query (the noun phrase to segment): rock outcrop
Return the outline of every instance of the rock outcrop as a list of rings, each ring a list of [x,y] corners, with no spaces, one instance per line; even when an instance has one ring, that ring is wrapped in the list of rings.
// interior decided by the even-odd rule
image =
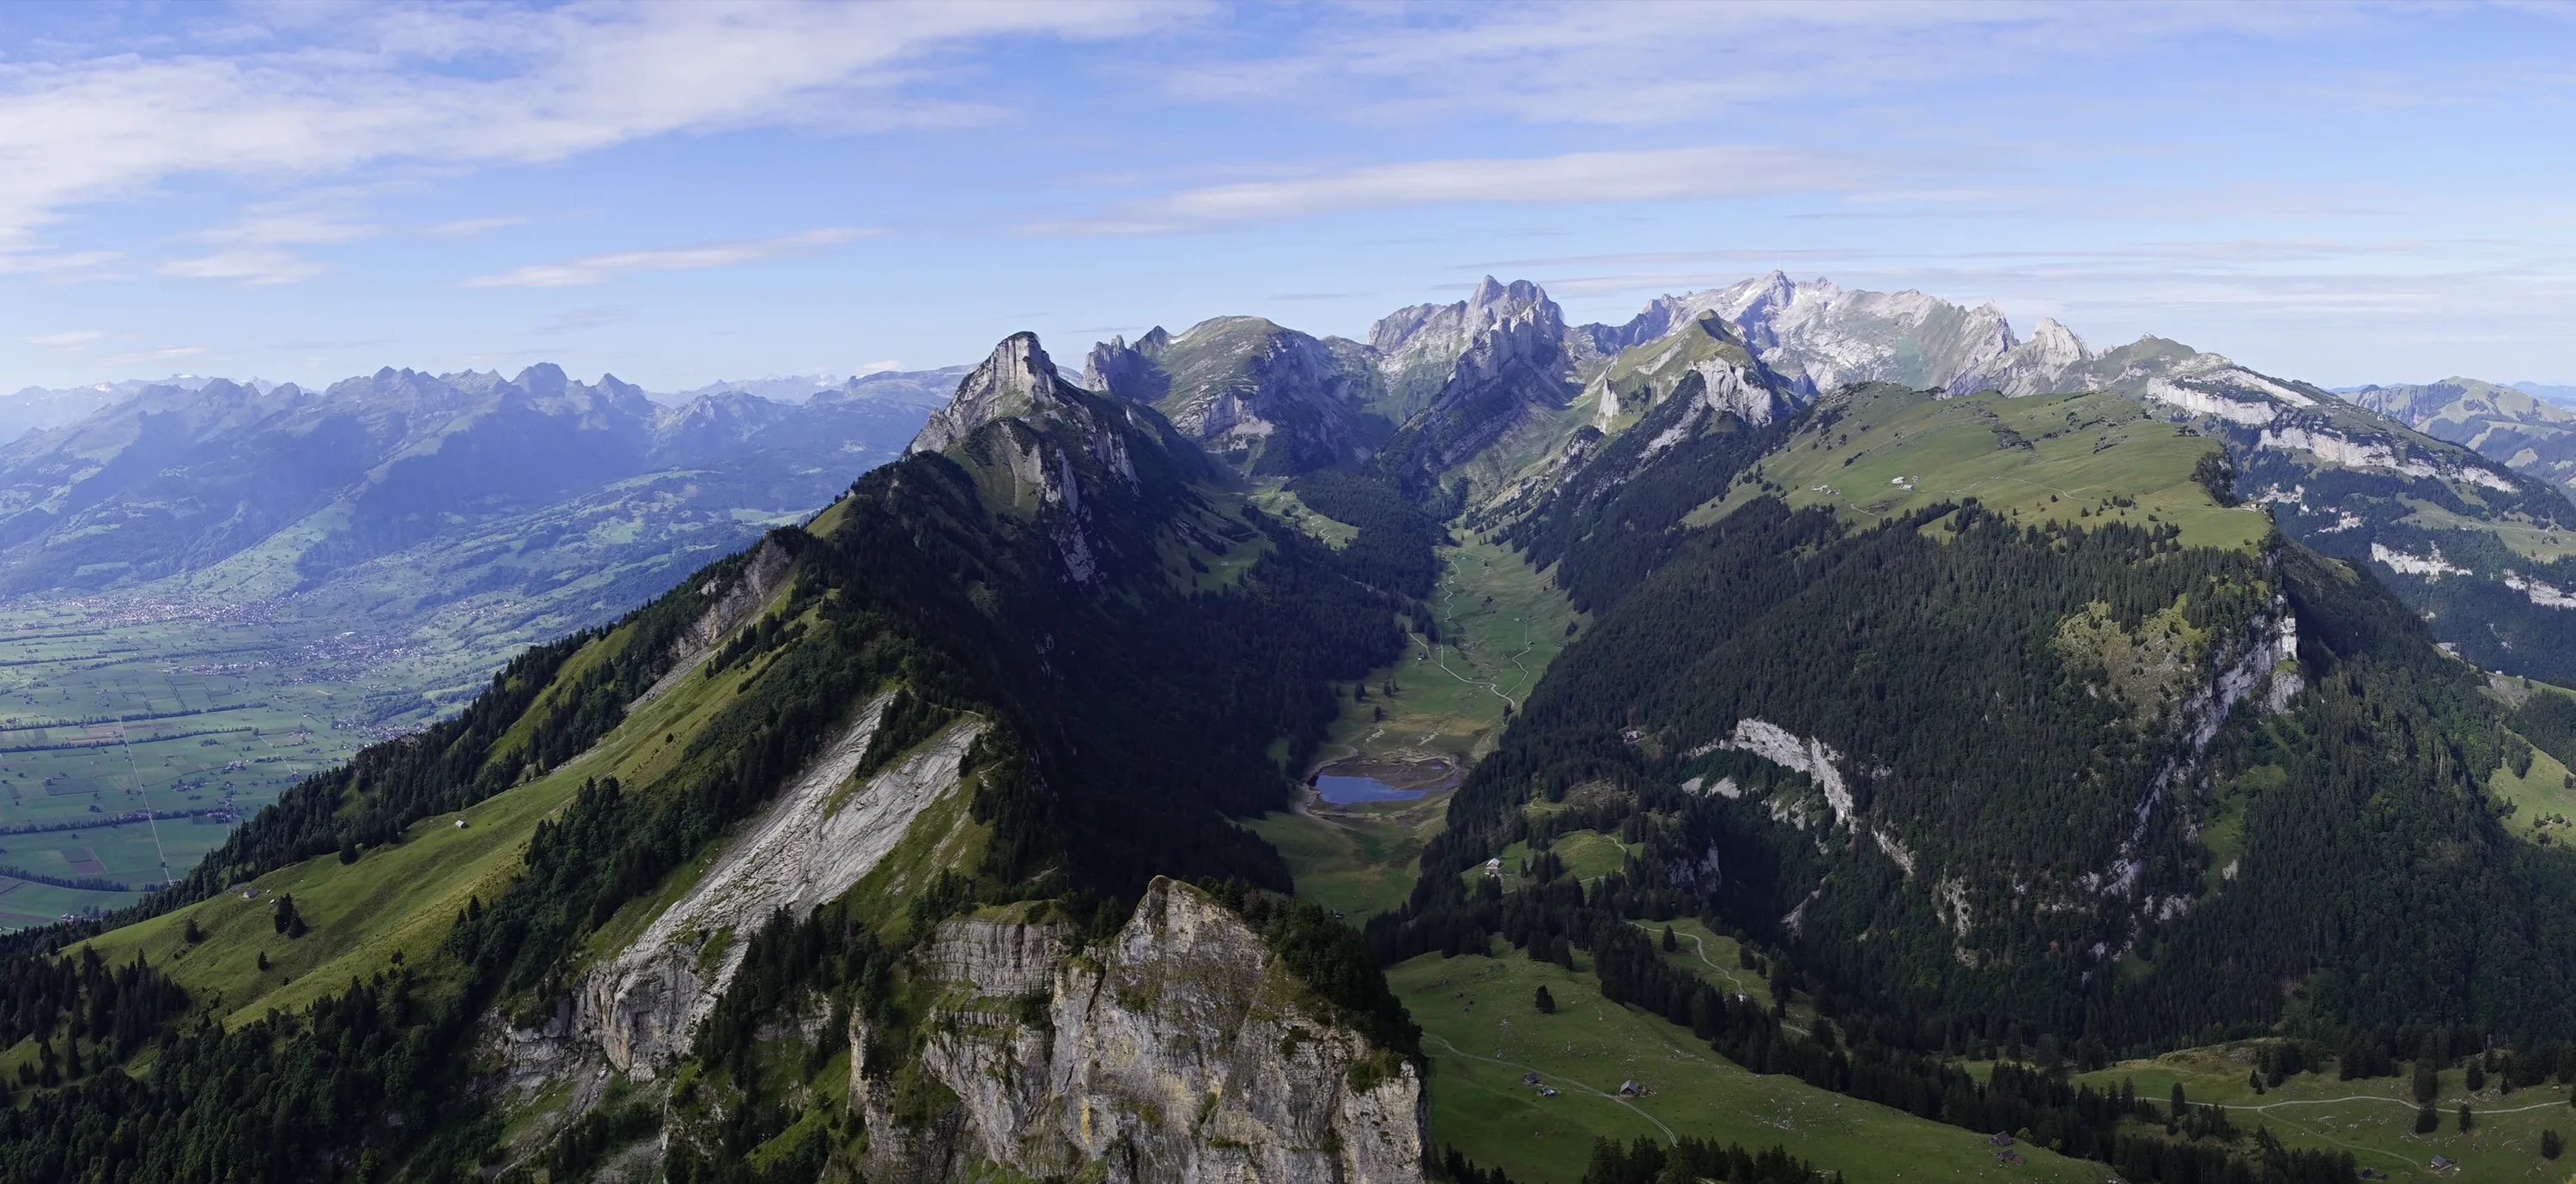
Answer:
[[[1353,366],[1327,342],[1256,317],[1222,317],[1202,322],[1176,337],[1157,327],[1131,345],[1119,338],[1095,346],[1086,360],[1085,383],[1094,389],[1157,407],[1183,434],[1246,471],[1264,475],[1297,473],[1365,458],[1386,427],[1365,412],[1364,397],[1376,388],[1374,370]]]
[[[868,753],[891,694],[870,702],[853,724],[830,744],[720,854],[688,894],[655,918],[640,937],[584,977],[565,1008],[539,1030],[507,1032],[505,1054],[520,1084],[567,1076],[587,1080],[579,1070],[599,1064],[650,1081],[685,1055],[695,1025],[706,1016],[734,975],[751,935],[781,909],[799,918],[847,891],[893,849],[923,810],[959,787],[966,753],[986,725],[971,717],[956,722],[907,755],[854,784],[853,773]]]
[[[1414,1066],[1339,1024],[1240,918],[1196,888],[1157,878],[1126,927],[1109,943],[1075,952],[1071,927],[1060,922],[968,918],[946,922],[920,964],[950,984],[941,1003],[915,1026],[928,1034],[905,1066],[902,1051],[869,1050],[874,1032],[854,1021],[852,1101],[870,1133],[866,1178],[886,1184],[919,1184],[990,1176],[1063,1177],[1121,1184],[1414,1184],[1422,1179],[1422,1083]]]
[[[1465,301],[1444,305],[1414,305],[1397,310],[1372,325],[1368,342],[1378,365],[1392,415],[1403,420],[1432,405],[1459,374],[1465,356],[1477,348],[1479,340],[1499,333],[1512,342],[1503,349],[1488,351],[1487,370],[1507,356],[1530,356],[1544,350],[1562,354],[1567,333],[1560,308],[1537,285],[1525,280],[1505,285],[1488,275]]]
[[[986,424],[1002,418],[1037,419],[1078,406],[1033,332],[1023,332],[1006,337],[987,358],[963,379],[949,404],[933,412],[906,452],[939,452],[955,445]]]
[[[1443,473],[1467,463],[1568,402],[1576,394],[1575,363],[1560,310],[1538,287],[1523,280],[1506,287],[1488,277],[1470,301],[1448,306],[1417,306],[1380,321],[1372,332],[1392,398],[1398,406],[1411,406],[1412,391],[1443,355],[1453,358],[1436,388],[1380,453],[1381,464],[1409,488],[1424,492]],[[1543,449],[1553,441],[1538,439],[1523,442]],[[1463,340],[1463,349],[1451,355],[1450,348]]]
[[[1581,330],[1598,349],[1608,354],[1679,332],[1706,313],[1715,312],[1737,327],[1752,350],[1766,365],[1792,380],[1807,399],[1859,381],[1888,381],[1916,388],[1948,386],[1957,376],[1983,368],[2016,346],[2012,330],[1999,308],[1991,304],[1970,308],[1911,290],[1893,293],[1845,290],[1828,280],[1794,281],[1776,271],[1727,287],[1658,298],[1636,317],[1621,326],[1590,325]]]

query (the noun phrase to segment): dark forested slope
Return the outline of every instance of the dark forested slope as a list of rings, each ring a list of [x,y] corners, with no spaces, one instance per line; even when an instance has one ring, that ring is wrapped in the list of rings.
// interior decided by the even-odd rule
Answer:
[[[1220,469],[1149,410],[1070,387],[1026,335],[1007,341],[906,461],[870,473],[806,528],[774,530],[760,549],[709,568],[615,626],[525,654],[460,718],[312,779],[252,821],[184,886],[136,912],[185,911],[190,945],[169,960],[65,977],[12,1022],[45,1057],[23,1105],[0,1116],[0,1180],[458,1179],[498,1152],[491,1095],[470,1085],[475,1031],[489,1013],[543,1018],[576,984],[589,942],[756,812],[861,703],[896,689],[879,742],[897,752],[965,712],[994,722],[966,765],[981,856],[946,871],[905,916],[862,918],[836,904],[809,930],[760,935],[821,961],[752,960],[736,988],[762,999],[785,989],[891,1008],[877,932],[910,932],[978,901],[1052,899],[1072,916],[1115,919],[1154,874],[1178,874],[1287,887],[1276,853],[1225,817],[1280,804],[1291,787],[1271,749],[1310,749],[1334,709],[1330,685],[1393,658],[1402,596],[1346,575],[1339,555],[1248,508]],[[648,691],[688,699],[689,733],[625,739],[634,780],[589,777],[536,827],[498,896],[475,895],[425,956],[393,961],[312,1007],[232,1026],[172,1001],[230,955],[197,934],[197,915],[231,882],[309,866],[324,891],[427,839],[441,813],[554,785],[550,770],[619,732]],[[817,1147],[782,1096],[739,1074],[699,1145],[750,1154],[774,1136]],[[1333,981],[1377,978],[1355,945],[1303,936],[1296,963]],[[81,929],[31,934],[0,974],[42,983]],[[612,1108],[565,1134],[568,1172],[624,1127]],[[280,943],[365,937],[307,925],[290,900],[275,907]],[[693,647],[690,630],[732,602],[753,607],[719,645]],[[735,1171],[681,1155],[674,1171]],[[1361,985],[1351,1006],[1393,1008]],[[147,923],[165,950],[176,917]],[[1400,1009],[1370,1023],[1400,1034]]]

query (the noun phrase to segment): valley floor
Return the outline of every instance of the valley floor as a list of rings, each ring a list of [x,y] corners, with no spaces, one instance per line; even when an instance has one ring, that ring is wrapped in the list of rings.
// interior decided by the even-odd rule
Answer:
[[[2024,1144],[2018,1166],[1999,1162],[1984,1136],[1736,1066],[1662,1018],[1602,999],[1587,957],[1566,970],[1496,944],[1499,957],[1425,955],[1389,969],[1389,982],[1426,1032],[1431,1138],[1531,1184],[1576,1184],[1596,1139],[1700,1137],[1758,1147],[1774,1145],[1862,1181],[2105,1180],[2111,1169]],[[2332,1070],[2296,1076],[2262,1096],[2248,1089],[2249,1052],[2227,1047],[2189,1050],[2076,1078],[2104,1090],[2130,1078],[2141,1098],[2162,1100],[2179,1080],[2193,1103],[2219,1102],[2249,1136],[2259,1125],[2289,1145],[2348,1150],[2385,1178],[2430,1178],[2436,1154],[2464,1165],[2444,1178],[2557,1180],[2569,1169],[2539,1156],[2541,1131],[2576,1132],[2576,1108],[2561,1088],[2465,1097],[2459,1070],[2443,1073],[2439,1132],[2413,1135],[2416,1108],[2401,1077],[2338,1082]],[[1473,544],[1443,552],[1441,647],[1416,643],[1396,669],[1371,674],[1373,687],[1393,678],[1398,694],[1347,701],[1327,760],[1401,761],[1447,756],[1463,764],[1489,749],[1507,701],[1517,706],[1577,618],[1552,586],[1505,548]],[[1334,806],[1310,794],[1298,810],[1269,815],[1250,824],[1288,857],[1300,895],[1339,910],[1354,923],[1400,904],[1413,885],[1423,844],[1443,827],[1447,789],[1409,800]],[[1676,920],[1673,961],[1723,989],[1770,1001],[1762,976],[1738,967],[1736,943],[1689,920]],[[2527,778],[2498,772],[2498,792],[2522,805],[2521,826],[2576,806],[2566,769],[2542,752]],[[1628,852],[1613,836],[1585,831],[1558,836],[1553,848],[1572,874],[1589,881],[1618,868]],[[2466,1098],[2477,1116],[2470,1134],[2457,1131],[2456,1107]],[[1802,997],[1787,1013],[1793,1028],[1815,1022]],[[1553,1015],[1533,1006],[1542,984],[1556,1001]],[[1642,1097],[1620,1098],[1619,1087],[1632,1079],[1646,1088]],[[1503,854],[1506,868],[1526,853],[1517,847]],[[1534,1072],[1553,1097],[1523,1081]]]

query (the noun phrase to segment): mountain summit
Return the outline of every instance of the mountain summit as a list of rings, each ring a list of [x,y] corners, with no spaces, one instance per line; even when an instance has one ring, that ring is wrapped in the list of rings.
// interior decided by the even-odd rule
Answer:
[[[951,402],[933,413],[907,449],[907,453],[944,451],[987,423],[1007,417],[1038,419],[1073,404],[1055,367],[1033,332],[1023,331],[1003,339],[989,356],[961,381]]]

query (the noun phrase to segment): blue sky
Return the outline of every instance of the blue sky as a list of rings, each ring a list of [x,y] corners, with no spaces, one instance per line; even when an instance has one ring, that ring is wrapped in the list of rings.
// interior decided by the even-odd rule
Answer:
[[[0,8],[0,390],[182,371],[316,382],[390,365],[445,371],[553,361],[666,389],[771,373],[937,365],[976,358],[1004,333],[1030,327],[1067,359],[1099,337],[1237,312],[1352,336],[1396,305],[1455,298],[1484,274],[1538,280],[1578,319],[1622,320],[1649,298],[1769,271],[2002,304],[2019,329],[2054,315],[2100,346],[2158,332],[2274,372],[2334,384],[2470,376],[2576,383],[2576,9],[2549,5],[1657,5],[1269,6],[1055,2],[1019,5],[16,5]]]

